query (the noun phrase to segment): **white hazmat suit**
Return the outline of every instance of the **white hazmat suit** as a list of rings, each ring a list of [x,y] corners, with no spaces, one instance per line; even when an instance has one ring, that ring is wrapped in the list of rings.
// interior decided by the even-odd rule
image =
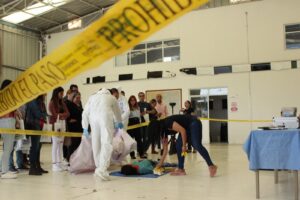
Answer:
[[[107,168],[109,167],[112,153],[113,149],[112,142],[115,131],[114,122],[115,119],[117,123],[121,123],[121,114],[116,98],[112,96],[108,89],[103,88],[95,94],[90,97],[84,109],[82,116],[82,123],[83,129],[88,129],[89,123],[91,127],[91,134],[93,154],[94,159],[96,167],[95,174],[104,180],[109,180],[108,176]]]

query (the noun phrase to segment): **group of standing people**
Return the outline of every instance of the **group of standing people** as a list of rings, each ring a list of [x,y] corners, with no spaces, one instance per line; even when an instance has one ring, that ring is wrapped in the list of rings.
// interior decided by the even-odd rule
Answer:
[[[137,98],[133,95],[129,97],[128,102],[130,110],[129,121],[128,126],[137,125],[146,122],[146,119],[149,119],[149,125],[140,128],[136,128],[128,130],[129,135],[131,135],[137,142],[137,150],[141,159],[147,158],[147,150],[151,145],[151,154],[159,154],[156,150],[156,146],[160,149],[159,124],[158,120],[167,116],[168,114],[167,106],[162,102],[162,97],[159,93],[156,97],[156,99],[151,99],[149,103],[145,101],[145,92],[139,92],[138,95],[139,101],[137,101]],[[133,151],[130,155],[132,159],[136,159],[135,153]]]
[[[25,125],[25,129],[34,130],[43,130],[44,126],[48,121],[48,117],[53,130],[57,132],[65,132],[65,131],[82,133],[87,137],[89,134],[89,126],[91,131],[93,155],[96,167],[95,175],[104,180],[109,180],[109,176],[107,170],[110,164],[110,160],[112,152],[112,139],[117,130],[140,124],[149,120],[149,126],[133,128],[128,130],[129,135],[137,141],[137,151],[140,158],[147,158],[147,151],[151,145],[151,154],[157,154],[156,145],[159,150],[163,143],[163,154],[158,167],[162,165],[167,154],[168,146],[168,136],[179,133],[176,143],[176,147],[179,164],[177,169],[171,175],[185,175],[184,162],[184,153],[190,151],[192,146],[205,160],[209,168],[210,175],[214,177],[218,168],[213,163],[206,148],[201,144],[202,136],[202,124],[194,115],[191,102],[185,101],[185,109],[182,109],[183,115],[176,115],[168,116],[167,106],[163,103],[161,94],[156,94],[156,99],[152,99],[148,102],[145,101],[145,92],[138,92],[139,102],[133,94],[126,101],[125,93],[121,93],[121,89],[113,88],[109,90],[103,88],[91,96],[83,109],[81,101],[81,96],[76,85],[71,85],[64,98],[64,88],[60,87],[53,90],[52,96],[48,106],[49,116],[47,113],[45,101],[47,95],[41,95],[32,101],[26,104],[25,113],[23,117],[17,110],[1,117],[0,118],[0,127],[5,128],[18,128],[18,119],[24,119]],[[78,147],[81,141],[81,137],[72,137],[52,136],[52,170],[56,172],[66,170],[71,155]],[[41,175],[49,172],[41,168],[40,155],[42,145],[40,141],[41,136],[30,135],[31,144],[30,153],[30,164],[29,175]],[[2,157],[1,174],[1,178],[16,178],[16,174],[9,171],[9,158],[14,148],[15,135],[9,134],[2,134],[4,151]],[[8,86],[12,82],[6,79],[1,86],[1,90]],[[136,159],[135,152],[130,152],[131,159]]]
[[[5,115],[0,117],[0,127],[4,128],[17,129],[21,128],[21,120],[24,120],[24,128],[31,130],[42,130],[46,119],[47,113],[45,103],[45,95],[41,95],[37,97],[37,98],[23,106],[24,112],[19,111],[21,110],[16,110]],[[20,135],[10,134],[1,134],[3,141],[3,152],[1,162],[1,179],[12,179],[17,178],[17,170],[10,169],[10,165],[14,165],[8,161],[13,159],[13,152],[16,140],[20,139]],[[34,135],[29,136],[31,144],[29,155],[30,164],[29,175],[41,175],[48,172],[41,167],[40,156],[41,149],[42,145],[40,142],[40,136]],[[13,81],[9,80],[4,80],[1,86],[1,90],[5,89]],[[19,165],[23,165],[20,162]]]
[[[73,132],[82,133],[83,130],[81,122],[82,120],[82,114],[83,110],[81,100],[81,95],[79,91],[77,85],[71,85],[69,91],[68,89],[67,94],[64,98],[64,89],[61,87],[54,89],[49,105],[50,122],[53,126],[53,130],[59,132]],[[54,172],[67,170],[70,157],[72,154],[79,146],[81,141],[81,137],[72,137],[52,136],[52,169]]]
[[[81,122],[83,109],[81,103],[81,97],[77,85],[71,85],[67,95],[64,99],[64,90],[61,86],[53,90],[52,96],[48,106],[49,113],[47,113],[46,104],[46,94],[41,95],[36,98],[15,111],[0,117],[0,127],[4,128],[19,129],[21,120],[24,122],[24,128],[27,130],[41,130],[45,129],[46,124],[50,123],[51,130],[60,131],[65,131],[82,133],[82,127]],[[81,137],[66,138],[53,136],[52,139],[52,171],[62,171],[66,169],[71,155],[77,148],[80,145]],[[13,168],[13,153],[16,141],[19,139],[20,135],[8,134],[1,134],[3,141],[3,152],[1,162],[1,178],[6,179],[10,179],[17,178],[18,170]],[[30,161],[29,175],[41,175],[49,172],[41,167],[40,157],[42,145],[40,135],[27,135],[26,138],[30,140],[29,163]],[[22,152],[17,151],[17,161],[19,169],[27,169],[23,164],[19,162]],[[1,90],[5,89],[12,81],[8,80],[4,80],[1,86]],[[63,158],[64,156],[65,163],[62,162]],[[55,129],[59,124],[59,128]]]

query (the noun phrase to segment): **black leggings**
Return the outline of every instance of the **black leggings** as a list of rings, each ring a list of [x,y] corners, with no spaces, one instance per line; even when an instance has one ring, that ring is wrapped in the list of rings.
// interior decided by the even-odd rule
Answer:
[[[144,149],[142,139],[141,128],[136,128],[134,129],[128,130],[128,134],[133,138],[136,140],[137,144],[137,150],[140,156],[143,156],[144,152]],[[140,124],[140,122],[139,118],[129,118],[129,121],[128,126],[139,124]],[[134,155],[132,152],[131,155]]]
[[[157,120],[151,120],[147,128],[148,133],[150,140],[152,146],[158,145],[158,148],[160,148],[160,130],[159,121]]]

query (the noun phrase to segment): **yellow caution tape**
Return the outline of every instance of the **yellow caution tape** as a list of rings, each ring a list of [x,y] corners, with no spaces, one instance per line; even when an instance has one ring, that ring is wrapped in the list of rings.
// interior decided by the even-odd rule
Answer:
[[[144,122],[139,124],[128,126],[127,130],[130,130],[142,127],[150,125],[149,124],[149,122]]]
[[[186,13],[208,2],[208,0],[120,0],[102,17],[91,25],[83,32],[68,41],[32,66],[18,77],[12,84],[0,92],[0,116],[7,114],[40,95],[52,90],[57,87],[65,83],[74,77],[87,70],[98,67],[104,62],[112,57],[121,53],[136,45],[140,42]]]
[[[182,157],[186,157],[187,156],[187,152],[185,151],[186,152],[182,152],[181,155]]]
[[[8,129],[0,128],[0,133],[5,134],[13,134],[28,135],[32,135],[51,136],[57,136],[76,137],[81,137],[82,135],[81,133],[65,132],[60,132],[46,131],[28,130],[12,129]],[[253,123],[272,122],[272,120],[247,120],[225,119],[205,118],[198,118],[201,120],[206,120],[220,122],[234,122],[249,123]],[[149,125],[149,122],[144,122],[142,123],[130,126],[128,126],[127,130],[130,130],[147,126]]]
[[[82,137],[82,133],[64,132],[59,132],[47,131],[29,130],[11,129],[0,128],[0,133],[5,134],[12,134],[29,135],[33,135],[50,136],[58,136],[75,137]]]
[[[218,122],[234,122],[249,123],[261,123],[272,122],[272,120],[247,120],[231,119],[224,119],[208,118],[198,118],[201,120],[206,120]]]

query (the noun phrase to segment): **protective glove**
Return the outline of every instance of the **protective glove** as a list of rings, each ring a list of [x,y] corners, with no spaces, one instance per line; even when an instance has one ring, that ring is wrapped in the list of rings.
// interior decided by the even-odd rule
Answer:
[[[83,134],[87,139],[89,136],[89,134],[88,129],[83,129]]]
[[[124,127],[123,123],[121,122],[120,121],[117,125],[118,130],[119,129],[123,129]]]

